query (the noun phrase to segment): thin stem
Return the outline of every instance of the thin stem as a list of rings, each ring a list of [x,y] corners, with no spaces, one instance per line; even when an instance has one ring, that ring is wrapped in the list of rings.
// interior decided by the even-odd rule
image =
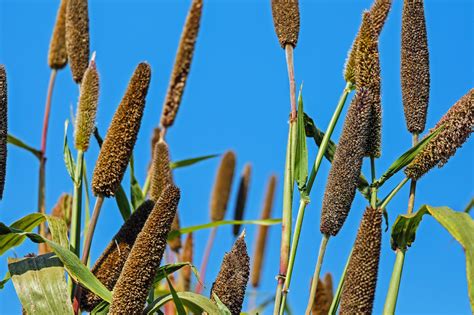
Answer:
[[[82,150],[78,150],[77,153],[76,166],[74,178],[74,184],[73,203],[71,217],[70,244],[71,249],[79,258],[80,250],[80,237],[81,229],[82,207],[82,173],[84,154]]]
[[[52,69],[51,72],[48,86],[45,107],[42,130],[41,139],[41,147],[40,151],[41,153],[39,171],[38,199],[38,212],[45,214],[45,173],[46,155],[47,135],[49,124],[49,120],[51,109],[52,98],[55,82],[57,71],[56,69]],[[45,223],[41,223],[39,229],[39,233],[41,236],[45,236]]]
[[[372,181],[371,190],[371,197],[370,204],[372,208],[376,208],[377,204],[377,189],[374,185],[374,184],[376,180],[376,176],[375,159],[372,155],[370,158],[371,166],[371,177]]]
[[[85,264],[87,264],[87,262],[89,255],[92,242],[93,236],[97,223],[104,200],[104,196],[100,195],[99,195],[96,200],[96,201],[91,219],[90,223],[87,229],[87,235],[86,235],[84,247],[81,261]]]
[[[217,227],[213,227],[211,231],[207,242],[203,258],[200,269],[200,273],[201,281],[197,283],[196,289],[196,293],[200,294],[202,292],[203,288],[203,284],[205,280],[205,276],[208,263],[211,251],[215,238],[217,230]]]
[[[333,315],[335,315],[340,302],[340,297],[342,292],[342,288],[344,283],[345,277],[350,260],[353,250],[352,248],[351,251],[348,257],[342,274],[337,288],[332,301],[328,314]]]
[[[411,181],[409,198],[408,204],[407,213],[410,214],[414,211],[413,210],[415,202],[416,184],[416,180],[413,180]],[[413,134],[412,139],[412,146],[415,146],[418,142],[418,134]]]
[[[313,305],[315,297],[319,279],[322,265],[328,241],[329,241],[330,236],[326,234],[324,234],[322,239],[321,242],[319,251],[318,258],[314,273],[311,284],[311,287],[310,294],[305,314],[311,314],[311,312]]]
[[[401,189],[409,180],[408,176],[407,178],[406,176],[382,201],[379,206],[380,208],[385,209],[388,204],[391,200]]]
[[[289,44],[285,46],[285,51],[289,82],[290,90],[291,117],[289,121],[295,121],[297,117],[296,100],[296,87],[294,69],[294,68],[293,46]]]

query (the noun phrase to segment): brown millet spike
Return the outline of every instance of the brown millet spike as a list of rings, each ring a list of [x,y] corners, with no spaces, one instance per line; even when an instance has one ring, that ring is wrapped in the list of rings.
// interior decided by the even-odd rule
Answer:
[[[8,108],[7,85],[7,76],[5,68],[3,65],[0,65],[0,201],[3,197],[4,190],[6,173],[7,153],[7,147],[8,125]]]
[[[105,285],[107,289],[112,290],[119,277],[126,260],[138,235],[139,234],[155,204],[152,200],[147,200],[138,207],[125,222],[117,233],[112,239],[100,257],[95,263],[91,271],[97,277],[99,281]],[[81,310],[91,312],[103,299],[83,288],[81,299]]]
[[[68,0],[66,15],[66,42],[67,54],[73,78],[76,83],[80,83],[88,66],[89,60],[89,28],[88,5],[88,0]]]
[[[181,261],[186,262],[193,263],[193,247],[194,249],[193,240],[193,233],[189,233],[186,238],[183,250],[182,252]],[[181,270],[182,287],[183,291],[190,291],[191,287],[191,281],[192,271],[190,267],[183,267]]]
[[[51,39],[49,48],[48,61],[48,65],[53,69],[62,69],[67,64],[67,60],[66,37],[66,13],[68,2],[68,0],[61,0],[60,6],[57,13],[56,22],[53,31]]]
[[[210,206],[211,211],[210,215],[212,221],[220,221],[224,219],[231,190],[232,183],[236,161],[236,157],[234,151],[227,151],[224,155],[222,159],[218,169],[214,186],[211,197],[211,201]]]
[[[368,140],[370,117],[370,92],[361,87],[357,92],[349,108],[344,124],[342,132],[334,157],[327,181],[322,207],[320,229],[321,233],[334,236],[338,233],[346,219],[351,207],[352,202],[354,198],[361,170],[362,163]]]
[[[70,225],[71,219],[72,203],[73,199],[72,195],[65,193],[63,193],[59,198],[56,204],[53,208],[51,212],[51,216],[61,218],[65,221],[67,226],[69,227]]]
[[[113,196],[121,181],[128,164],[136,141],[142,118],[145,105],[145,100],[147,93],[151,76],[151,71],[150,66],[146,63],[140,63],[137,67],[130,81],[124,96],[115,113],[99,154],[93,174],[92,183],[92,188],[95,195],[102,195],[108,197]]]
[[[88,150],[91,134],[93,133],[95,126],[95,122],[99,96],[99,76],[96,67],[95,62],[91,61],[89,66],[84,74],[81,86],[76,118],[75,135],[75,148],[84,152]]]
[[[240,237],[235,242],[230,252],[225,254],[221,267],[216,279],[211,288],[211,299],[214,300],[213,294],[216,294],[222,303],[228,308],[232,315],[239,315],[241,311],[245,295],[246,288],[249,277],[249,258],[245,241],[245,230]]]
[[[329,273],[325,275],[324,282],[319,280],[318,284],[311,314],[314,315],[327,315],[329,311],[333,299],[332,284],[332,279]]]
[[[175,215],[180,197],[180,190],[175,186],[169,184],[163,191],[159,199],[156,203],[145,224],[141,231],[138,235],[113,291],[113,296],[109,314],[142,314],[148,294],[165,250],[167,237],[170,231],[173,219]]]
[[[288,44],[296,47],[298,40],[299,31],[300,27],[300,17],[298,0],[271,0],[272,12],[273,19],[275,31],[281,46],[283,49]]]
[[[168,185],[173,183],[173,180],[170,165],[170,161],[169,148],[166,142],[159,140],[155,146],[153,157],[151,181],[150,188],[150,199],[157,201],[161,194],[163,189]]]
[[[442,167],[468,139],[472,132],[474,127],[474,89],[471,89],[467,94],[457,101],[441,119],[429,133],[433,132],[444,123],[444,127],[437,136],[433,138],[408,166],[405,170],[405,174],[410,178],[416,180],[425,174],[435,166]]]
[[[372,26],[371,14],[365,11],[364,15],[357,47],[355,70],[355,78],[357,89],[364,88],[370,92],[371,120],[369,125],[370,131],[367,149],[365,155],[367,156],[380,157],[381,153],[381,120],[382,116],[381,99],[380,60],[379,59],[378,44],[376,34]]]
[[[171,250],[178,254],[182,246],[181,235],[179,235],[170,240],[168,240],[168,244]],[[180,225],[179,212],[177,211],[172,223],[171,230],[171,232],[180,230]]]
[[[382,219],[382,209],[375,209],[368,207],[365,212],[362,219],[355,242],[349,263],[341,296],[340,314],[370,314],[372,313],[377,281],[377,277],[381,247],[381,239],[382,229],[381,225]]]
[[[184,90],[185,89],[186,81],[190,71],[195,45],[199,30],[203,4],[203,0],[193,0],[185,24],[181,37],[170,81],[161,116],[161,125],[166,128],[172,126],[176,117]]]
[[[258,225],[257,236],[255,240],[254,250],[253,261],[251,272],[251,283],[254,288],[259,287],[265,253],[266,246],[269,226]],[[268,183],[263,207],[260,218],[263,220],[270,218],[273,206],[275,192],[276,182],[276,176],[272,175]]]
[[[252,167],[249,163],[244,166],[244,170],[240,180],[238,194],[236,203],[234,211],[234,220],[242,220],[244,216],[245,207],[248,193],[251,174]],[[236,238],[239,234],[241,225],[233,225],[233,234]]]
[[[415,134],[419,134],[423,132],[425,128],[428,105],[429,101],[430,81],[429,54],[423,0],[405,0],[403,8],[401,38],[401,84],[405,118],[408,131]]]

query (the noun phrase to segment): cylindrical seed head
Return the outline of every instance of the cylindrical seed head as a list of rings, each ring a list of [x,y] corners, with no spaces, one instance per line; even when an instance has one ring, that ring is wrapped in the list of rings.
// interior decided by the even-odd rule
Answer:
[[[342,132],[334,157],[327,181],[322,207],[320,229],[321,233],[334,236],[338,233],[346,219],[355,195],[364,155],[367,145],[369,133],[370,113],[370,95],[369,91],[363,88],[358,90],[349,108],[344,124]]]
[[[325,276],[324,281],[319,280],[318,284],[311,314],[314,315],[327,315],[329,311],[333,299],[332,278],[328,272]]]
[[[52,217],[62,218],[65,222],[68,227],[70,226],[71,220],[72,203],[73,199],[72,195],[66,193],[62,193],[56,204],[53,208],[51,212]]]
[[[184,246],[181,257],[181,261],[186,262],[193,263],[193,247],[194,249],[193,240],[193,233],[189,233],[186,238]],[[191,282],[192,272],[191,268],[186,266],[181,269],[181,271],[182,287],[183,291],[190,291],[191,287]]]
[[[145,104],[145,100],[147,93],[151,76],[151,71],[150,66],[146,63],[140,63],[136,69],[130,81],[124,96],[115,113],[99,154],[93,174],[92,183],[92,188],[95,195],[102,195],[108,197],[113,196],[121,181],[130,159],[141,123]]]
[[[142,314],[148,294],[165,250],[167,237],[170,231],[173,219],[175,216],[180,196],[180,190],[175,186],[169,185],[163,191],[159,199],[156,203],[145,224],[141,231],[138,235],[113,291],[113,296],[109,314]]]
[[[68,0],[66,14],[66,42],[67,54],[74,81],[80,83],[88,66],[89,60],[89,28],[88,5],[88,0]]]
[[[358,232],[349,263],[341,296],[340,314],[371,314],[375,295],[381,246],[381,239],[382,229],[381,225],[382,219],[382,209],[375,209],[368,207],[364,214]]]
[[[254,250],[253,261],[251,272],[251,283],[254,288],[256,288],[259,286],[261,277],[266,247],[269,227],[267,226],[259,225],[257,232],[257,236],[255,240]],[[276,182],[276,176],[272,175],[269,180],[267,188],[263,206],[260,218],[263,220],[270,218],[273,206],[275,192]]]
[[[182,246],[181,235],[179,235],[170,240],[168,240],[168,244],[171,250],[178,254]],[[180,225],[179,212],[177,211],[172,223],[171,230],[171,232],[180,230]]]
[[[455,103],[430,132],[434,132],[439,126],[444,125],[443,129],[434,137],[405,169],[405,174],[410,178],[416,180],[425,174],[430,170],[437,165],[441,167],[448,162],[449,158],[455,154],[456,150],[464,144],[472,133],[474,126],[474,89],[471,89],[468,93]]]
[[[199,30],[202,11],[203,1],[201,0],[193,0],[185,24],[181,37],[167,93],[163,107],[161,118],[161,125],[166,128],[172,126],[176,117],[185,87],[187,78],[189,74],[197,37]]]
[[[84,152],[88,150],[90,138],[94,130],[99,94],[99,76],[96,68],[95,61],[92,60],[84,75],[80,89],[79,100],[77,110],[75,132],[75,148]]]
[[[95,263],[91,271],[103,285],[109,290],[113,290],[129,254],[136,239],[147,219],[155,204],[152,200],[147,200],[138,207],[125,222],[117,233],[112,239],[100,257]],[[102,299],[89,291],[83,288],[80,304],[83,311],[91,312],[102,300]]]
[[[375,0],[369,12],[371,17],[372,23],[372,27],[375,33],[378,41],[379,37],[389,13],[392,5],[392,0]],[[360,36],[361,30],[360,28],[354,40],[348,55],[345,66],[344,71],[344,77],[346,81],[355,84],[355,70],[357,47],[359,38]]]
[[[381,153],[381,120],[382,116],[381,99],[380,60],[379,59],[378,44],[370,13],[365,11],[364,15],[357,47],[355,70],[355,78],[357,89],[364,88],[368,90],[370,94],[371,120],[369,126],[370,130],[367,148],[365,155],[367,156],[380,157]]]
[[[300,25],[300,20],[299,5],[298,0],[271,0],[272,12],[273,19],[275,31],[281,46],[283,49],[287,45],[291,45],[294,47],[296,47],[298,40]]]
[[[405,118],[408,131],[415,134],[419,134],[424,131],[426,123],[427,112],[429,100],[430,82],[429,55],[423,0],[404,0],[402,20],[401,51],[401,84]]]
[[[152,168],[151,182],[150,187],[150,198],[156,201],[161,195],[163,189],[168,185],[172,184],[173,182],[172,174],[170,166],[170,161],[169,148],[166,142],[160,139],[156,144],[154,150]]]
[[[241,236],[236,240],[230,252],[225,254],[221,267],[216,279],[211,288],[211,299],[214,300],[213,294],[216,294],[221,302],[228,308],[232,315],[239,315],[241,311],[245,295],[246,288],[249,277],[249,258],[245,241],[245,232],[243,232]]]
[[[240,180],[237,199],[234,211],[234,220],[242,220],[244,216],[245,207],[248,193],[251,174],[251,168],[252,170],[251,164],[246,164]],[[239,234],[241,225],[233,225],[233,234],[236,238]]]
[[[236,161],[236,157],[234,151],[227,151],[224,155],[222,159],[219,167],[217,173],[215,182],[211,197],[210,209],[211,211],[210,215],[212,221],[220,221],[224,219],[231,190],[232,183]]]
[[[8,108],[7,85],[7,76],[5,68],[3,65],[0,65],[0,201],[3,197],[4,190],[6,174],[7,152],[8,123]]]
[[[50,43],[48,58],[48,65],[53,69],[61,69],[67,64],[67,60],[66,37],[66,13],[68,2],[68,0],[61,0],[60,6],[57,13],[56,22],[53,31]]]

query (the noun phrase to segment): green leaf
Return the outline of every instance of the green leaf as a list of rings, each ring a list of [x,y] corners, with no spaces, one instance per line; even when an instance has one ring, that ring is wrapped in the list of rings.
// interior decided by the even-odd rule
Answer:
[[[168,236],[168,241],[180,235],[186,234],[197,231],[225,225],[243,225],[247,224],[262,225],[268,226],[277,224],[281,223],[281,219],[267,219],[263,220],[235,220],[217,221],[199,225],[188,227],[182,228],[178,231],[171,231]]]
[[[306,140],[303,104],[302,93],[301,89],[298,100],[298,107],[297,126],[296,149],[295,172],[295,179],[297,183],[299,191],[304,191],[306,186],[306,182],[308,177],[308,154]]]
[[[275,296],[273,295],[265,300],[250,311],[248,312],[251,314],[264,314],[265,309],[270,305],[272,305],[275,299]]]
[[[381,187],[387,180],[413,161],[416,156],[422,151],[429,142],[432,139],[444,128],[444,124],[438,128],[434,132],[430,134],[421,141],[416,145],[404,153],[394,162],[391,165],[383,175],[375,183],[377,187]]]
[[[11,278],[10,272],[7,272],[3,280],[0,281],[0,290],[4,288],[5,285]]]
[[[130,182],[131,200],[133,209],[135,210],[145,201],[145,197],[139,184],[135,176],[134,167],[134,162],[133,153],[132,156],[130,160],[130,178],[131,176]]]
[[[171,169],[181,168],[183,167],[190,166],[199,162],[209,159],[214,158],[219,156],[221,154],[210,154],[212,155],[208,155],[192,158],[183,160],[172,162],[170,164]]]
[[[416,213],[408,215],[400,215],[395,222],[392,228],[392,236],[391,243],[393,249],[400,249],[405,250],[414,242],[417,228],[419,225],[424,214],[429,214],[441,224],[461,245],[464,248],[466,257],[466,272],[470,302],[472,311],[474,312],[474,221],[467,213],[454,211],[447,207],[432,207],[424,204]]]
[[[19,139],[14,136],[10,134],[8,134],[7,137],[7,141],[8,143],[23,149],[33,154],[36,158],[41,159],[42,153],[41,155],[41,151],[36,149],[31,146],[28,145]]]
[[[225,315],[231,315],[231,313],[227,307],[228,306],[224,305],[217,295],[214,293],[213,292],[213,297],[218,308],[220,312],[220,314]]]
[[[77,256],[67,248],[64,247],[53,241],[44,238],[36,233],[28,232],[6,226],[2,223],[0,223],[0,235],[7,236],[11,234],[28,237],[32,242],[39,243],[46,242],[63,263],[66,270],[72,278],[79,282],[90,291],[97,295],[106,301],[111,302],[112,294],[92,273],[87,267],[83,265]],[[46,217],[48,216],[42,215]]]
[[[84,188],[85,186],[85,217],[84,224],[83,235],[87,235],[88,228],[90,223],[90,195],[88,187],[89,187],[87,176],[86,163],[84,158],[83,160],[83,169],[82,167],[83,173],[83,177],[82,177]],[[87,263],[87,267],[91,266],[90,265],[90,255],[89,255]],[[85,246],[86,238],[84,238],[83,243],[83,247]]]
[[[15,289],[22,305],[28,314],[74,314],[68,294],[63,265],[58,257],[52,253],[48,253],[40,256],[21,259],[8,258],[8,266]]]
[[[38,213],[32,213],[16,221],[10,226],[12,229],[16,229],[24,231],[31,231],[45,220],[45,218],[42,214]],[[2,255],[8,250],[13,247],[20,245],[24,240],[26,236],[22,236],[15,234],[7,234],[1,233],[1,225],[0,228],[0,255]]]
[[[67,134],[69,122],[67,119],[65,122],[64,133],[64,137],[63,152],[64,160],[67,171],[71,178],[74,183],[75,181],[75,163],[68,144]]]
[[[162,266],[157,269],[156,275],[153,282],[154,285],[158,283],[162,280],[167,277],[167,275],[171,274],[177,271],[186,266],[190,266],[192,268],[196,268],[191,263],[187,262],[178,262],[180,263],[169,264]]]
[[[465,213],[470,213],[472,209],[473,207],[474,209],[474,198],[471,199],[471,200],[464,210]]]
[[[130,203],[129,202],[125,192],[121,184],[115,193],[115,199],[120,212],[124,221],[125,221],[130,217],[131,213]]]
[[[207,312],[209,314],[221,314],[219,308],[208,298],[198,294],[191,292],[177,292],[177,295],[182,302],[184,306],[185,306],[193,310],[199,311],[199,313],[203,312]],[[152,303],[148,305],[145,309],[144,314],[153,314],[158,310],[165,304],[173,299],[172,294],[168,294],[158,298]]]
[[[317,127],[312,119],[306,113],[304,117],[305,123],[306,136],[314,139],[316,145],[320,148],[325,133],[318,128]],[[362,173],[359,177],[358,187],[357,187],[360,193],[369,201],[371,197],[370,194],[370,187],[368,182]],[[326,151],[324,155],[327,160],[332,163],[337,146],[334,142],[330,139],[328,143]]]
[[[186,311],[185,310],[182,302],[180,298],[178,297],[177,293],[168,277],[166,275],[166,278],[173,300],[175,304],[178,315],[186,315]]]
[[[91,315],[107,315],[109,312],[110,305],[109,303],[105,301],[102,301],[92,310]]]

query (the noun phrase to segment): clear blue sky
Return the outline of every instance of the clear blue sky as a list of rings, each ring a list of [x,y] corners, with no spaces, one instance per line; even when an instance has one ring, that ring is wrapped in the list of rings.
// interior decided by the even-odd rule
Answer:
[[[172,156],[175,160],[233,149],[238,154],[237,174],[246,162],[252,162],[253,170],[246,218],[258,218],[268,175],[275,173],[278,177],[278,193],[274,210],[275,217],[280,217],[282,184],[289,104],[285,58],[274,33],[269,0],[238,1],[222,0],[205,0],[202,25],[191,73],[176,124],[168,133]],[[104,134],[135,66],[144,59],[152,65],[153,74],[144,117],[135,152],[137,176],[143,182],[150,155],[150,139],[152,130],[158,123],[178,41],[190,0],[115,0],[90,0],[91,49],[97,51],[97,63],[101,78],[101,91],[97,125]],[[50,71],[46,63],[50,37],[59,0],[0,0],[0,63],[5,64],[9,74],[9,132],[34,146],[39,146],[45,96]],[[341,73],[346,55],[359,26],[362,9],[370,7],[371,0],[302,0],[301,5],[301,31],[295,58],[297,84],[304,82],[305,109],[320,127],[325,128],[344,85]],[[423,220],[414,246],[408,251],[397,309],[398,314],[469,314],[464,254],[459,244],[433,219],[427,216]],[[425,3],[431,62],[431,92],[427,126],[433,126],[448,108],[474,85],[474,3],[469,0],[430,0]],[[377,165],[379,175],[400,154],[410,146],[411,137],[405,129],[399,79],[401,1],[396,0],[380,39],[383,111],[383,154]],[[419,182],[416,204],[446,205],[461,211],[474,194],[474,143],[471,139],[443,169],[433,171]],[[72,192],[72,184],[63,164],[62,147],[64,122],[77,100],[77,90],[68,68],[59,73],[54,95],[47,155],[47,206],[48,212],[62,192]],[[301,314],[306,306],[308,290],[320,240],[319,215],[329,164],[324,161],[307,210],[289,300],[295,314]],[[36,210],[38,164],[33,156],[14,147],[9,147],[6,191],[0,205],[0,221],[9,223]],[[209,197],[218,161],[212,160],[192,167],[175,171],[176,182],[183,191],[180,206],[182,225],[187,226],[208,222]],[[366,201],[358,195],[354,201],[352,211],[341,233],[330,242],[322,272],[332,272],[337,283],[354,239]],[[122,223],[114,200],[107,200],[98,224],[91,257],[96,259]],[[272,227],[262,286],[262,298],[274,293],[280,238],[280,227]],[[383,234],[382,256],[374,312],[379,313],[382,309],[395,256],[390,248],[388,232]],[[224,253],[232,246],[231,227],[219,228],[206,283],[209,289]],[[0,294],[0,314],[18,314],[21,308],[10,282]],[[390,223],[406,209],[408,191],[406,187],[388,207]],[[6,273],[6,256],[22,256],[37,249],[29,241],[0,258],[0,278]],[[196,233],[196,264],[199,265],[208,231]],[[93,168],[98,150],[94,144],[86,156],[89,173]],[[385,195],[401,178],[401,174],[385,185],[381,194]],[[255,229],[249,225],[247,242],[252,252]],[[311,162],[317,150],[309,141]],[[235,181],[231,203],[233,209],[237,186]],[[339,137],[340,123],[334,135]]]

